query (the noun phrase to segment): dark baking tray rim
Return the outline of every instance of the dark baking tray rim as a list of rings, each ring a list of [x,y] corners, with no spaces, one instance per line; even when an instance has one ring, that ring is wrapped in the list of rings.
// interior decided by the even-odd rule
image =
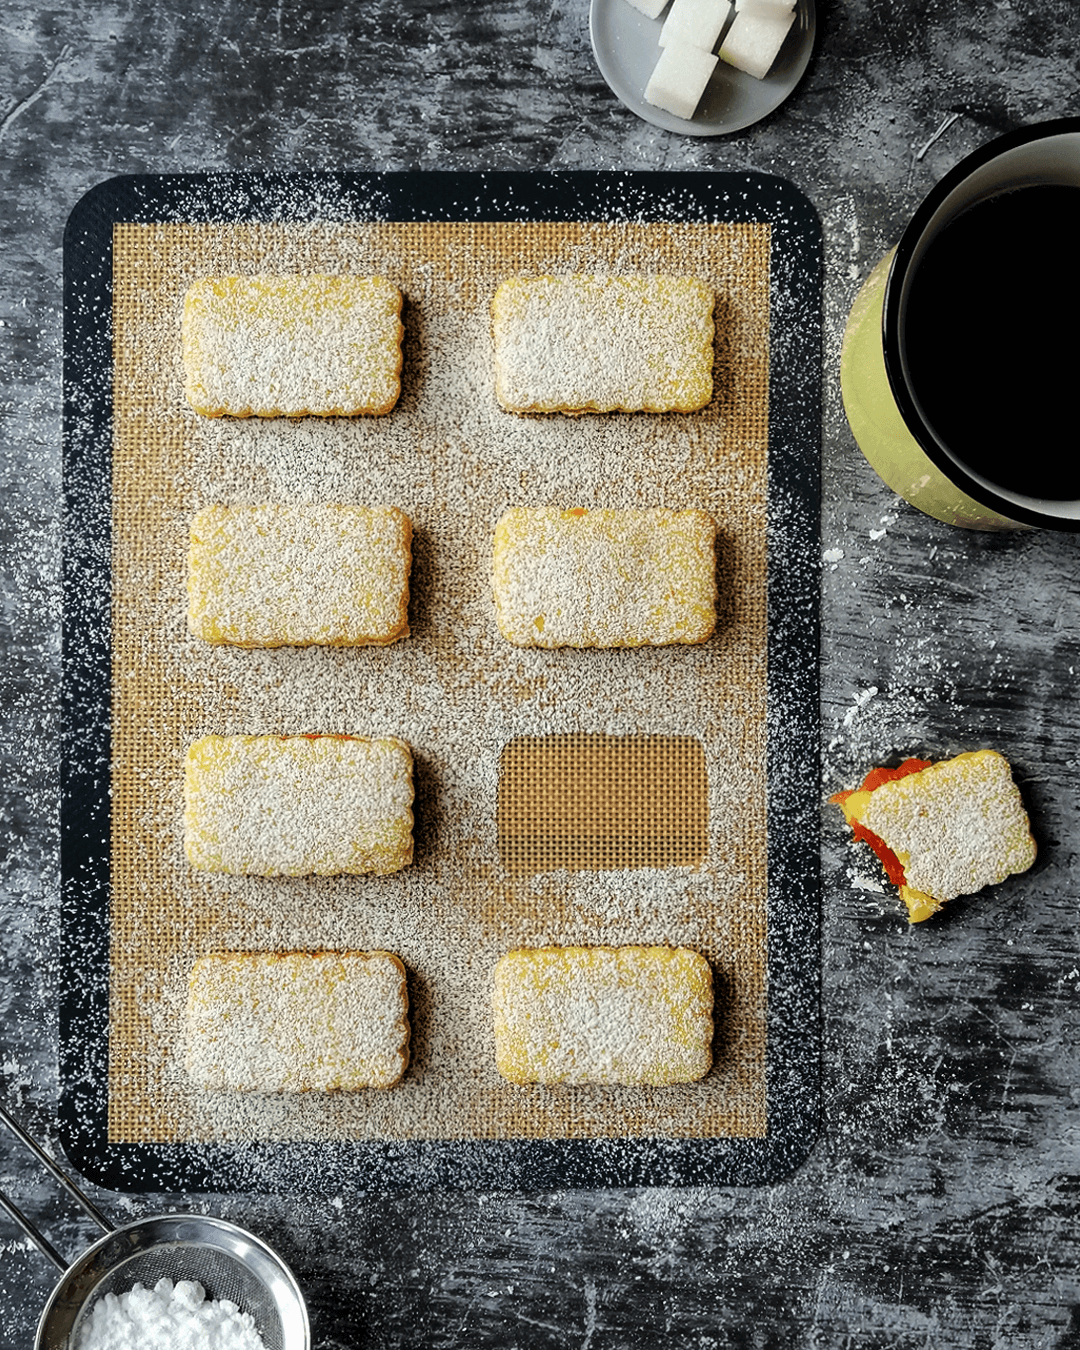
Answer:
[[[500,1190],[775,1183],[791,1173],[810,1153],[818,1130],[820,1015],[819,605],[822,245],[820,223],[810,202],[788,181],[755,172],[681,173],[555,171],[128,175],[104,181],[80,199],[70,215],[64,237],[64,499],[61,815],[62,927],[73,970],[60,1002],[60,1134],[68,1159],[85,1177],[114,1190],[223,1190],[445,1188]],[[112,232],[114,224],[314,221],[543,221],[767,223],[771,226],[768,651],[768,1127],[763,1138],[352,1141],[246,1144],[123,1144],[108,1140],[108,1046],[111,666]]]

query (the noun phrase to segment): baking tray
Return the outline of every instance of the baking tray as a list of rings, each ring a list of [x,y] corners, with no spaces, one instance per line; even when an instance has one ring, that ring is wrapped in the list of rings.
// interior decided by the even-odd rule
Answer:
[[[65,500],[62,805],[63,926],[73,970],[60,1006],[61,1131],[68,1157],[86,1176],[115,1189],[316,1189],[455,1186],[482,1189],[764,1183],[784,1177],[806,1157],[817,1131],[819,1023],[818,523],[819,519],[821,239],[816,214],[801,193],[782,180],[756,174],[600,174],[574,173],[188,175],[123,177],[99,185],[76,206],[67,225],[64,259],[64,438]],[[768,882],[767,1127],[760,1137],[275,1140],[238,1143],[123,1143],[109,1135],[110,898],[112,699],[112,239],[116,224],[302,223],[328,219],[358,222],[503,222],[764,223],[769,227],[767,865]]]

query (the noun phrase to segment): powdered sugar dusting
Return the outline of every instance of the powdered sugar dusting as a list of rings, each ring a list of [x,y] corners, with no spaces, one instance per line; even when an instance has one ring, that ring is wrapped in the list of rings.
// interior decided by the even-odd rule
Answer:
[[[197,960],[190,979],[184,1032],[186,1068],[193,1082],[203,1089],[258,1092],[318,1092],[390,1087],[399,1080],[408,1063],[408,1041],[406,973],[398,958],[386,953],[213,953]]]
[[[184,847],[191,866],[213,872],[260,876],[359,873],[387,874],[398,870],[412,861],[413,796],[412,759],[408,745],[395,738],[371,739],[343,736],[210,736],[200,738],[188,748],[184,769]]]
[[[145,1104],[116,1123],[125,1132],[176,1130],[185,1138],[486,1137],[536,1131],[528,1104],[505,1102],[492,1061],[491,978],[499,954],[547,935],[559,945],[677,943],[705,953],[724,988],[727,1024],[740,1026],[739,1056],[722,1055],[704,1082],[606,1114],[601,1133],[758,1133],[764,1128],[765,750],[764,477],[768,286],[751,287],[750,228],[586,227],[551,233],[539,227],[513,226],[513,259],[532,248],[537,264],[630,266],[645,238],[703,276],[725,315],[716,351],[725,380],[702,414],[529,419],[508,415],[495,400],[489,305],[497,281],[513,268],[502,233],[490,227],[456,227],[426,235],[406,227],[336,227],[175,230],[125,244],[158,278],[150,288],[136,272],[120,309],[119,350],[139,356],[118,368],[119,407],[157,405],[164,437],[148,462],[162,506],[149,541],[142,501],[119,499],[115,574],[121,629],[137,639],[117,660],[119,709],[136,709],[150,668],[184,697],[165,697],[150,724],[139,713],[119,717],[116,750],[122,802],[115,848],[140,884],[184,897],[184,920],[155,937],[156,1000],[133,998],[148,951],[142,929],[132,926],[115,950],[136,967],[117,987],[117,1020],[139,1017],[129,1053],[120,1037],[112,1066],[146,1084]],[[175,318],[190,275],[300,265],[387,276],[406,293],[403,392],[392,415],[374,420],[205,419],[175,400],[181,381]],[[392,1092],[289,1101],[190,1092],[176,1055],[188,967],[202,951],[387,950],[406,963],[413,1009],[413,1066]],[[175,832],[182,805],[176,755],[203,737],[313,734],[399,738],[412,748],[416,763],[415,863],[392,875],[344,878],[191,873]],[[394,503],[413,523],[408,637],[385,647],[248,649],[204,643],[184,631],[184,562],[190,518],[206,504]],[[696,646],[570,652],[515,648],[497,631],[491,586],[492,538],[500,514],[514,505],[700,511],[715,523],[723,591],[715,636]],[[494,836],[500,751],[510,738],[553,731],[694,736],[706,749],[711,847],[701,867],[513,880],[501,871]],[[570,1099],[538,1128],[556,1134],[595,1133],[597,1117]],[[146,474],[147,441],[122,437],[121,473]],[[164,1051],[152,1074],[140,1046],[148,1026]],[[178,747],[163,758],[162,735]]]
[[[185,296],[182,325],[186,394],[193,407],[206,416],[277,416],[382,414],[390,411],[399,396],[402,328],[399,317],[402,299],[399,289],[383,277],[260,275],[200,277],[192,282]]]
[[[188,565],[188,625],[193,634],[206,640],[248,646],[387,643],[409,635],[407,617],[411,522],[395,507],[363,507],[329,504],[318,506],[264,504],[247,506],[207,506],[192,521]]]
[[[708,404],[713,384],[713,292],[697,277],[581,275],[510,278],[499,285],[492,304],[496,388],[501,404],[514,412],[651,411],[692,411]]]
[[[511,951],[496,966],[494,997],[496,1059],[501,1072],[516,1082],[658,1084],[691,1081],[703,1077],[710,1067],[713,1029],[711,977],[708,964],[695,952],[682,949],[630,946],[616,949],[601,947]]]
[[[250,1314],[243,1312],[232,1301],[207,1299],[205,1290],[197,1282],[182,1280],[175,1283],[164,1277],[149,1289],[138,1283],[125,1293],[107,1293],[93,1307],[80,1329],[75,1350],[267,1350]]]
[[[976,892],[1032,865],[1036,853],[1024,807],[1007,761],[998,753],[984,750],[937,763],[915,775],[882,785],[871,793],[861,817],[864,824],[887,843],[903,862],[908,885],[941,901]]]
[[[781,1001],[770,1023],[780,1045],[769,1139],[742,1147],[730,1130],[761,1129],[744,1110],[755,1101],[767,1000],[739,956],[764,951],[765,860],[750,841],[762,839],[766,750],[771,838],[784,836],[793,805],[807,841],[805,716],[814,703],[813,628],[814,459],[816,293],[791,253],[815,263],[817,231],[808,203],[754,175],[722,176],[703,190],[689,178],[553,175],[558,207],[513,177],[447,178],[437,202],[406,180],[312,174],[229,181],[142,180],[90,205],[76,231],[90,282],[113,257],[115,307],[116,407],[165,419],[120,446],[119,467],[140,481],[142,500],[115,510],[116,632],[138,639],[114,645],[114,719],[112,876],[135,881],[114,906],[109,1095],[94,1096],[121,1156],[121,1188],[145,1174],[228,1178],[228,1185],[293,1186],[298,1168],[331,1184],[365,1158],[389,1184],[430,1184],[432,1166],[488,1184],[493,1158],[509,1159],[520,1182],[556,1156],[569,1184],[610,1177],[760,1176],[804,1153],[813,1092],[804,1048],[813,1041],[813,992],[798,973],[816,958],[808,870],[779,858],[774,951],[795,957],[771,966]],[[193,953],[250,948],[398,949],[407,955],[416,1034],[414,1066],[395,1091],[344,1101],[199,1100],[177,1082],[174,1046],[182,985]],[[723,997],[723,1054],[702,1084],[638,1097],[569,1091],[551,1100],[490,1094],[490,972],[493,955],[550,931],[558,944],[681,942],[708,955]],[[315,730],[400,735],[417,748],[417,866],[387,878],[208,878],[186,870],[175,830],[182,804],[175,769],[191,739],[210,733],[274,734]],[[206,503],[372,501],[397,502],[416,522],[410,638],[385,650],[240,650],[197,643],[177,629],[175,558],[192,514]],[[355,423],[204,421],[159,400],[175,378],[179,315],[159,309],[161,296],[180,296],[194,275],[306,273],[386,274],[405,291],[405,385],[392,417]],[[562,506],[698,506],[716,519],[721,600],[715,637],[680,654],[681,687],[672,690],[665,652],[520,651],[492,638],[491,591],[472,588],[491,560],[483,541],[506,506],[539,502]],[[514,419],[493,404],[488,299],[500,278],[521,274],[682,273],[703,277],[717,299],[716,384],[710,406],[692,417]],[[491,864],[499,753],[511,737],[548,731],[694,737],[707,758],[710,841],[706,863],[689,868],[509,879]],[[769,669],[776,662],[780,706],[764,708],[766,551],[774,548],[783,590],[770,588]],[[76,373],[93,407],[109,362],[98,321],[85,326],[96,360]],[[481,1095],[428,1109],[450,1066],[466,1067],[452,1081]],[[157,254],[136,263],[130,221],[153,221]],[[543,1151],[511,1142],[541,1134],[587,1146]],[[180,899],[164,923],[139,924],[161,895]],[[77,288],[68,313],[101,308],[94,284]],[[764,481],[769,412],[785,430]],[[776,342],[780,375],[769,401],[770,343]],[[385,1141],[421,1138],[445,1142],[400,1149]],[[227,1150],[194,1147],[201,1138],[235,1141]],[[157,1138],[183,1147],[127,1148]],[[100,502],[85,493],[90,517],[101,520]],[[104,1017],[94,974],[95,1026]],[[104,204],[111,243],[96,224]],[[252,218],[282,225],[218,225]]]
[[[716,592],[715,525],[705,512],[649,509],[629,511],[512,507],[497,523],[494,541],[493,583],[497,622],[502,633],[517,645],[548,647],[611,647],[692,643],[706,640],[714,628]]]

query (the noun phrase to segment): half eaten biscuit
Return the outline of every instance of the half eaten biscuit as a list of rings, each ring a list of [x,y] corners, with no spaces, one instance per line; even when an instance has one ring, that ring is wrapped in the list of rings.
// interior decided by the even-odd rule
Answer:
[[[841,807],[857,838],[869,843],[881,860],[890,880],[898,887],[912,923],[927,919],[951,899],[978,891],[1028,869],[1037,855],[1028,817],[1007,761],[995,750],[981,750],[936,763],[908,758],[896,769],[873,769],[857,790],[835,794],[830,800]]]

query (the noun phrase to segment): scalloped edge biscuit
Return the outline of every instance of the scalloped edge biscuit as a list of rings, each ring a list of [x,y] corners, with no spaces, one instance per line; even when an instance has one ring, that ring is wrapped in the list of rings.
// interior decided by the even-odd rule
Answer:
[[[701,1080],[712,1068],[713,992],[711,968],[703,956],[686,948],[629,945],[620,947],[569,947],[516,949],[500,958],[494,973],[493,1006],[496,1066],[501,1076],[514,1083],[652,1085],[662,1086]]]
[[[385,277],[340,274],[286,275],[261,274],[250,276],[213,276],[196,279],[184,295],[181,336],[186,398],[197,413],[209,417],[379,416],[390,412],[399,399],[403,328],[400,317],[403,299],[400,289]]]
[[[838,794],[834,799],[850,824],[857,824],[881,841],[896,859],[903,872],[899,890],[912,922],[920,922],[938,911],[948,900],[974,893],[1032,867],[1037,851],[1026,811],[1007,760],[997,751],[983,749],[936,762],[871,788]]]
[[[717,589],[715,544],[716,526],[712,517],[700,510],[516,507],[504,512],[494,532],[492,574],[497,626],[504,637],[518,646],[600,648],[701,644],[715,629]]]
[[[269,1093],[353,1091],[364,1088],[389,1089],[401,1080],[409,1061],[408,997],[405,966],[389,952],[213,952],[198,959],[190,969],[185,1017],[185,1067],[191,1081],[201,1089]]]
[[[413,760],[408,744],[394,737],[375,739],[341,735],[241,736],[208,735],[189,746],[184,765],[184,849],[190,865],[205,871],[235,875],[282,876],[357,874],[389,875],[410,864],[413,856]]]
[[[499,284],[491,304],[496,396],[501,406],[514,413],[694,412],[708,405],[713,393],[714,291],[693,277],[576,274],[568,276],[511,277]]]
[[[205,641],[246,647],[386,645],[409,635],[408,614],[412,527],[409,518],[396,507],[272,505],[206,506],[191,521],[188,557],[188,631]]]

